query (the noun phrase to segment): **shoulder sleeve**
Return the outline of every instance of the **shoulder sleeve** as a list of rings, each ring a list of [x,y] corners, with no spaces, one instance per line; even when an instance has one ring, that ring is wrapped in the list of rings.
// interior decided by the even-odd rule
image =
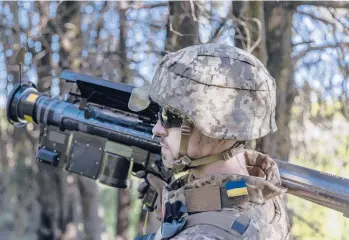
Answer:
[[[170,239],[172,240],[222,240],[227,239],[226,236],[221,235],[217,228],[209,225],[195,225],[197,226],[190,227],[181,232],[177,235],[174,237]],[[236,238],[230,238],[229,239],[233,240]]]
[[[268,203],[273,205],[273,207],[267,204],[261,206],[255,209],[251,217],[252,218],[248,227],[244,233],[241,236],[242,239],[266,239],[281,240],[292,239],[290,225],[286,209],[280,196],[278,196],[269,200]],[[268,214],[268,210],[271,214]]]

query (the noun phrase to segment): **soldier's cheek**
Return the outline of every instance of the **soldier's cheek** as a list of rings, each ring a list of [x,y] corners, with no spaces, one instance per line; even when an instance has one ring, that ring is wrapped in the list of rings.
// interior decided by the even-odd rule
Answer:
[[[167,148],[162,148],[161,151],[162,157],[164,160],[168,160],[169,158],[170,152],[169,154],[169,149]]]

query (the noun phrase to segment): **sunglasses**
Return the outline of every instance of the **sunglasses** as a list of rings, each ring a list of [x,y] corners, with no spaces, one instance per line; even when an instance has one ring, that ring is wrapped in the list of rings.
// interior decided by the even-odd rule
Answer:
[[[159,113],[158,112],[159,119],[162,125],[166,128],[172,128],[181,127],[183,122],[183,120],[181,116],[170,111],[167,108],[161,107]]]

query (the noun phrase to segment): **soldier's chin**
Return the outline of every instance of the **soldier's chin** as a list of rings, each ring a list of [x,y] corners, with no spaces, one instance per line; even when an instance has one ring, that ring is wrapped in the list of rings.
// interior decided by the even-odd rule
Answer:
[[[169,155],[170,153],[166,150],[168,149],[162,148],[161,151],[161,153],[163,161],[167,161],[168,158],[169,160]]]
[[[161,154],[167,157],[168,158],[167,154],[168,155],[170,155],[170,152],[168,148],[166,148],[162,147],[161,150]]]
[[[161,153],[162,155],[162,161],[165,167],[166,166],[167,168],[171,168],[172,166],[173,161],[171,157],[171,154],[167,151],[163,151],[163,149]],[[166,148],[165,150],[167,150]]]
[[[164,166],[168,169],[172,169],[173,166],[172,161],[170,161],[166,159],[162,156],[162,161]]]

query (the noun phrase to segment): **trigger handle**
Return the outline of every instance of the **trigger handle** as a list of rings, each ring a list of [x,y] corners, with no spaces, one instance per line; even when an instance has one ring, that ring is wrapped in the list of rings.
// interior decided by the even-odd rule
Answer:
[[[143,205],[143,209],[150,212],[154,211],[155,207],[156,200],[158,196],[158,194],[154,187],[153,188],[150,184],[147,190],[143,199],[142,200]]]

